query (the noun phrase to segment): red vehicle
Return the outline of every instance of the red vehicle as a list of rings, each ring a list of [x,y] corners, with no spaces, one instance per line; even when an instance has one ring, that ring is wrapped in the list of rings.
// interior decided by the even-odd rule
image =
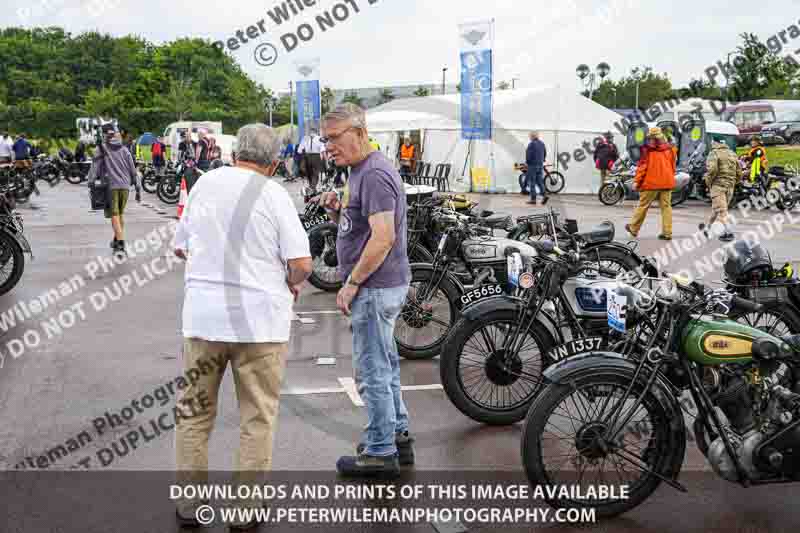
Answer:
[[[776,110],[772,103],[767,101],[754,101],[752,102],[744,102],[736,106],[729,107],[724,111],[723,119],[736,125],[740,132],[736,142],[739,146],[747,144],[754,135],[760,135],[762,126],[776,121]]]

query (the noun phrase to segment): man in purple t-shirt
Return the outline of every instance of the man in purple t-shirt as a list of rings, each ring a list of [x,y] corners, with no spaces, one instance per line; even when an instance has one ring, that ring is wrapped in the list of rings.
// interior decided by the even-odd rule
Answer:
[[[399,465],[412,465],[414,460],[408,413],[402,398],[398,355],[394,338],[394,325],[405,302],[411,277],[407,254],[406,217],[407,206],[404,186],[397,171],[385,156],[370,145],[364,111],[353,104],[343,104],[324,116],[322,127],[328,154],[338,166],[351,166],[351,174],[341,200],[335,192],[321,194],[320,201],[334,221],[338,221],[337,253],[342,277],[345,282],[337,297],[337,306],[347,315],[352,315],[353,345],[353,362],[357,389],[367,408],[368,425],[357,448],[357,455],[340,457],[336,468],[343,476],[358,477],[399,475]]]

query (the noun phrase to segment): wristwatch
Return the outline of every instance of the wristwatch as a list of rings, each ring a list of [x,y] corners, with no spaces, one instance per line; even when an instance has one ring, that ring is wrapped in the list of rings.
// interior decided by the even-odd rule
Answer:
[[[360,283],[355,282],[352,278],[352,274],[350,274],[347,279],[345,283],[346,285],[350,285],[356,287],[360,287]]]

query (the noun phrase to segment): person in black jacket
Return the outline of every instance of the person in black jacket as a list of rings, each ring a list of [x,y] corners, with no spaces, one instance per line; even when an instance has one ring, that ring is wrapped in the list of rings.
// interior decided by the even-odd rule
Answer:
[[[542,200],[542,205],[546,204],[548,199],[544,183],[544,171],[543,167],[546,156],[546,148],[543,142],[539,138],[538,132],[530,132],[530,142],[526,151],[526,162],[528,169],[527,174],[531,198],[527,203],[533,205],[537,205],[537,195],[536,190],[537,186],[541,192]]]
[[[616,161],[619,157],[619,153],[617,148],[613,141],[613,136],[611,132],[607,132],[602,139],[600,143],[595,150],[594,155],[595,166],[600,170],[601,178],[601,186],[605,183],[611,169]]]

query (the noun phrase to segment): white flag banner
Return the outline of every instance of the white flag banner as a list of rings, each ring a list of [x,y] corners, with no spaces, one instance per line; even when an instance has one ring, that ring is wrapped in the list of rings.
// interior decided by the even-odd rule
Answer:
[[[461,52],[488,50],[493,49],[494,39],[493,24],[491,20],[460,24],[458,27],[460,40],[459,47]]]

